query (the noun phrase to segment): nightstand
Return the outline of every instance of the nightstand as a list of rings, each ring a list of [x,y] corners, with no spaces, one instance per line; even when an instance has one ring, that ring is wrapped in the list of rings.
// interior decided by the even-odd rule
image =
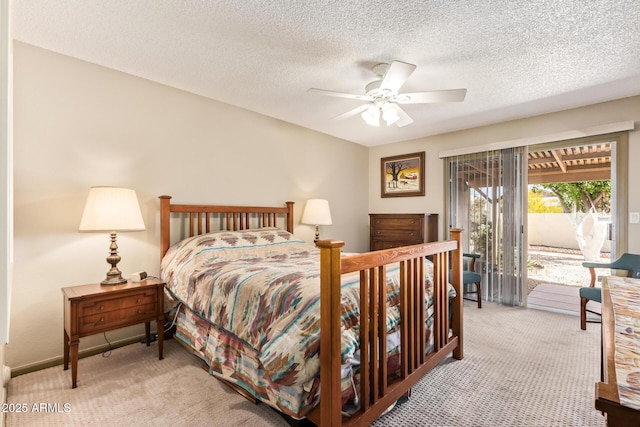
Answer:
[[[63,288],[64,306],[64,370],[68,369],[70,360],[72,371],[72,388],[77,388],[77,371],[79,338],[109,331],[128,326],[145,323],[146,344],[150,346],[150,322],[155,320],[157,324],[157,335],[159,359],[163,360],[164,296],[164,287],[165,283],[157,279],[149,279],[138,282],[129,281],[120,285],[110,285],[90,284]]]

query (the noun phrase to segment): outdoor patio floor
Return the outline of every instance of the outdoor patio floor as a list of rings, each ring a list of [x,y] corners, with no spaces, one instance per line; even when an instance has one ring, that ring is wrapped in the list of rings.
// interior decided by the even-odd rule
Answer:
[[[582,266],[584,259],[579,250],[537,246],[530,246],[529,251],[528,289],[527,306],[531,308],[579,316],[580,308],[579,288],[583,286],[589,286],[590,276],[588,269]],[[590,302],[588,308],[600,312],[600,303]],[[602,253],[602,262],[608,262],[609,253]],[[589,315],[591,319],[596,320],[597,316]],[[600,282],[595,285],[600,287]]]
[[[529,308],[549,311],[578,316],[580,311],[580,306],[579,287],[566,285],[550,284],[540,284],[529,293],[527,301],[527,307]],[[600,303],[592,301],[588,303],[588,308],[593,311],[600,312]],[[588,313],[588,318],[594,320],[598,318]]]

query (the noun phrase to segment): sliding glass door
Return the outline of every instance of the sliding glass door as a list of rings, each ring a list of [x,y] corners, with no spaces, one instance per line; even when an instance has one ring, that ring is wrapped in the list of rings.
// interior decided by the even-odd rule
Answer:
[[[446,216],[449,226],[463,228],[464,251],[480,254],[477,270],[483,274],[482,299],[507,305],[518,306],[523,304],[523,284],[526,279],[526,249],[523,245],[523,235],[525,216],[523,211],[526,182],[526,176],[523,172],[523,159],[525,148],[510,148],[487,152],[446,158],[449,187],[447,193]]]

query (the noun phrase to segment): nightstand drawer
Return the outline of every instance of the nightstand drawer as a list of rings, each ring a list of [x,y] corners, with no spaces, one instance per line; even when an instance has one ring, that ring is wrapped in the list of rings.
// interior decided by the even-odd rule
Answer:
[[[109,298],[86,301],[79,304],[79,316],[82,317],[88,316],[96,314],[101,314],[112,311],[125,309],[129,307],[135,307],[147,304],[154,304],[156,297],[155,291],[153,289],[117,298]]]
[[[119,310],[110,311],[102,313],[81,317],[79,320],[79,334],[83,335],[106,328],[111,329],[118,327],[119,324],[134,324],[139,323],[145,320],[155,320],[157,316],[156,304],[152,302],[149,304],[135,306]]]

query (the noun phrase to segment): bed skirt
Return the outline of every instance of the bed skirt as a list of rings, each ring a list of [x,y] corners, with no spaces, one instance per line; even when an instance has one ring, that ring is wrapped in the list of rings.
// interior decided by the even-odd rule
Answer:
[[[175,337],[192,349],[197,356],[201,358],[208,367],[211,375],[240,387],[256,399],[295,419],[302,419],[319,402],[319,374],[306,385],[288,385],[285,380],[277,383],[272,381],[263,368],[256,350],[233,334],[203,319],[181,303],[177,309]],[[359,410],[359,399],[357,393],[359,389],[358,379],[359,355],[356,351],[353,364],[341,366],[341,385],[343,413],[349,415]],[[400,365],[399,342],[399,331],[387,334],[388,368],[391,377],[396,375]],[[428,344],[424,354],[430,353],[433,349],[432,312],[431,306],[428,311],[426,340]]]

